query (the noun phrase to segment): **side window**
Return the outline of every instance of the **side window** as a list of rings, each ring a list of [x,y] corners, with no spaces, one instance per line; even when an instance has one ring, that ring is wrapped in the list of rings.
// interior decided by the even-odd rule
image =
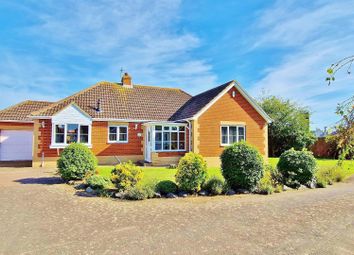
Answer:
[[[246,135],[245,126],[221,126],[220,138],[221,144],[221,145],[225,146],[233,144],[233,143],[242,141],[246,140]]]
[[[108,141],[113,143],[115,142],[117,143],[122,142],[128,142],[128,126],[109,126],[109,128],[108,133],[109,131],[108,137]]]

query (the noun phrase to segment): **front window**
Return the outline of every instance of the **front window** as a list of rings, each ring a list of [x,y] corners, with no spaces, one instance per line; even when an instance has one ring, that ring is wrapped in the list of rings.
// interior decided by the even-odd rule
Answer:
[[[109,139],[108,137],[109,142],[125,143],[128,142],[128,126],[109,126]]]
[[[228,145],[245,140],[245,126],[222,126],[221,129],[221,144],[224,145]]]
[[[78,129],[79,125],[77,124],[68,124],[67,127],[67,144],[74,143],[78,142]]]
[[[54,127],[53,132],[54,130],[53,138],[54,144],[60,145],[64,145],[72,143],[81,143],[88,144],[89,142],[89,125],[71,124],[55,124]]]
[[[154,131],[155,151],[178,151],[185,150],[186,137],[185,133],[186,131],[184,126],[165,126],[159,125],[154,127]]]

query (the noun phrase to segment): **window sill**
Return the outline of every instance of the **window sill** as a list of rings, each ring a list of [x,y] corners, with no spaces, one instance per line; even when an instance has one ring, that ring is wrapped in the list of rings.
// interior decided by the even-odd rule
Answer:
[[[115,141],[109,141],[106,143],[111,144],[126,144],[129,142],[127,141],[121,141],[123,142]]]
[[[58,149],[65,148],[70,145],[68,144],[51,144],[49,148],[52,149]],[[83,144],[85,145],[89,148],[92,148],[92,144]]]
[[[186,152],[186,150],[153,150],[155,151],[151,151],[154,152],[158,153],[165,152]]]

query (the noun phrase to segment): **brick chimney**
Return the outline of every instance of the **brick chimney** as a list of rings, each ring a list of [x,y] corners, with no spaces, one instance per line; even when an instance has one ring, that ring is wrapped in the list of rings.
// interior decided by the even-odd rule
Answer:
[[[126,72],[127,73],[123,73],[125,74],[123,75],[121,80],[123,87],[128,88],[133,88],[132,77]]]

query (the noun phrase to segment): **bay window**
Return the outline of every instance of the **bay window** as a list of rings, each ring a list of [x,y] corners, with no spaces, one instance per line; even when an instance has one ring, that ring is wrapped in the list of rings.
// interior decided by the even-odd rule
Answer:
[[[69,144],[73,143],[77,143],[90,144],[90,130],[91,126],[89,125],[77,124],[69,123],[71,124],[55,124],[54,122],[52,132],[52,143],[51,147],[64,147]]]
[[[108,141],[111,143],[127,143],[128,141],[128,126],[109,126],[109,128]]]
[[[246,139],[245,134],[245,126],[221,126],[221,145],[230,145],[236,142],[238,142],[242,141]]]
[[[154,150],[157,151],[184,151],[186,148],[186,130],[185,126],[175,126],[171,125],[165,126],[161,125],[158,125],[154,126]]]

